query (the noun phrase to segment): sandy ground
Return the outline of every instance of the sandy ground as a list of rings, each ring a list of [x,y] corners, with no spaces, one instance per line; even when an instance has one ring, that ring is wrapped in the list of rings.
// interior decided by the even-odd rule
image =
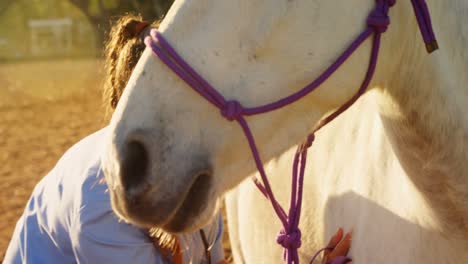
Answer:
[[[64,152],[80,139],[104,126],[99,90],[101,77],[98,71],[80,71],[79,69],[100,68],[98,61],[79,61],[75,64],[71,61],[56,61],[47,63],[41,62],[0,65],[0,206],[0,261],[5,252],[16,222],[20,216],[34,186],[55,164]]]
[[[0,65],[0,201],[0,263],[4,255],[16,222],[21,214],[35,184],[51,169],[66,150],[82,138],[105,125],[100,93],[102,78],[100,62],[95,60],[83,60],[79,61],[60,61],[25,63]],[[225,247],[228,256],[229,250],[227,234],[225,234]]]

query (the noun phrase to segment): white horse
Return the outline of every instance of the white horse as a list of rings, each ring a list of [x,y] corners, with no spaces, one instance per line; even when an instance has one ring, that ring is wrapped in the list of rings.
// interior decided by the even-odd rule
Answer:
[[[301,262],[309,261],[311,256],[339,226],[353,231],[352,257],[356,263],[468,263],[468,90],[468,2],[464,0],[439,1],[428,0],[441,49],[430,56],[426,54],[415,20],[410,1],[398,1],[390,12],[392,24],[383,36],[379,64],[369,92],[355,105],[330,125],[319,132],[309,155],[304,192],[303,215],[300,226],[303,234],[300,253]],[[237,123],[226,121],[215,108],[191,89],[147,49],[133,73],[111,122],[113,133],[103,162],[115,210],[122,218],[141,226],[158,226],[172,232],[193,231],[208,222],[216,212],[226,192],[254,174],[256,169],[245,137]],[[368,13],[374,8],[375,0],[244,0],[230,1],[208,0],[177,0],[160,26],[160,31],[179,53],[226,98],[239,100],[244,106],[255,106],[271,102],[293,93],[311,81],[327,67],[364,28]],[[291,162],[295,147],[322,117],[342,104],[355,93],[365,73],[370,51],[370,39],[320,88],[303,99],[281,110],[247,118],[256,140],[274,191],[285,206],[288,202]],[[232,244],[236,263],[282,263],[282,248],[275,243],[275,236],[281,227],[269,204],[248,179],[228,195],[227,204]]]

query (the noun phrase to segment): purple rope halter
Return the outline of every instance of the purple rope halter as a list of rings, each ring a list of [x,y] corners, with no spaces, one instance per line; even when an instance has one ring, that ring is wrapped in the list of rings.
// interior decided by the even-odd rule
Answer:
[[[303,183],[308,150],[314,141],[316,132],[350,107],[366,90],[374,74],[377,63],[382,33],[386,32],[390,22],[388,14],[390,7],[396,4],[396,0],[376,0],[376,6],[367,19],[368,26],[332,65],[314,81],[299,91],[275,102],[256,107],[245,107],[235,100],[227,100],[186,62],[178,54],[159,32],[153,28],[150,37],[145,38],[145,43],[169,68],[189,85],[194,90],[220,110],[222,116],[228,120],[238,122],[245,134],[252,152],[254,160],[262,180],[254,179],[255,184],[270,202],[282,225],[282,229],[278,235],[277,242],[285,249],[284,254],[285,262],[299,264],[298,250],[301,246],[301,232],[299,228],[302,201]],[[254,138],[244,116],[261,114],[281,108],[297,101],[317,88],[335,72],[360,46],[360,45],[373,34],[373,41],[367,73],[357,93],[337,110],[319,122],[316,128],[297,149],[293,162],[292,173],[292,189],[288,214],[275,198],[265,172]],[[412,0],[417,20],[428,52],[432,52],[438,48],[437,42],[433,31],[428,8],[424,0]],[[346,257],[339,257],[329,264],[342,264],[351,260]],[[317,257],[325,248],[316,253],[310,262],[312,264]]]

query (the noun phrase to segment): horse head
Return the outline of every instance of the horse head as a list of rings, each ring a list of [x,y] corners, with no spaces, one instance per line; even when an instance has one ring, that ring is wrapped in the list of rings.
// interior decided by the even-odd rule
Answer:
[[[160,227],[171,232],[182,232],[194,230],[206,224],[217,211],[223,194],[248,177],[255,169],[249,146],[239,125],[226,119],[220,111],[191,89],[147,48],[143,54],[128,83],[111,121],[111,136],[102,162],[111,195],[113,208],[123,219],[143,227]],[[374,0],[351,1],[267,0],[253,1],[177,0],[160,26],[159,31],[175,50],[227,100],[234,100],[246,108],[270,103],[298,91],[323,72],[364,28],[368,14],[376,4]],[[275,111],[246,118],[254,136],[262,159],[268,161],[301,141],[321,118],[344,103],[356,93],[366,72],[372,40],[368,40],[319,89],[293,104]],[[230,104],[225,111],[235,112],[237,104]]]

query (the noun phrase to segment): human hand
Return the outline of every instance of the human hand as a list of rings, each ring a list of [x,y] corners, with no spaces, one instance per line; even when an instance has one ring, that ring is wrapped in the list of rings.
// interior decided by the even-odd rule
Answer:
[[[327,248],[331,248],[333,249],[326,250],[324,251],[324,255],[323,259],[322,264],[327,264],[331,263],[336,259],[341,256],[346,256],[349,251],[351,244],[351,240],[352,234],[351,232],[347,233],[343,238],[343,230],[344,229],[340,228],[330,241],[327,246]],[[351,264],[354,262],[350,261],[345,263],[347,264]]]

